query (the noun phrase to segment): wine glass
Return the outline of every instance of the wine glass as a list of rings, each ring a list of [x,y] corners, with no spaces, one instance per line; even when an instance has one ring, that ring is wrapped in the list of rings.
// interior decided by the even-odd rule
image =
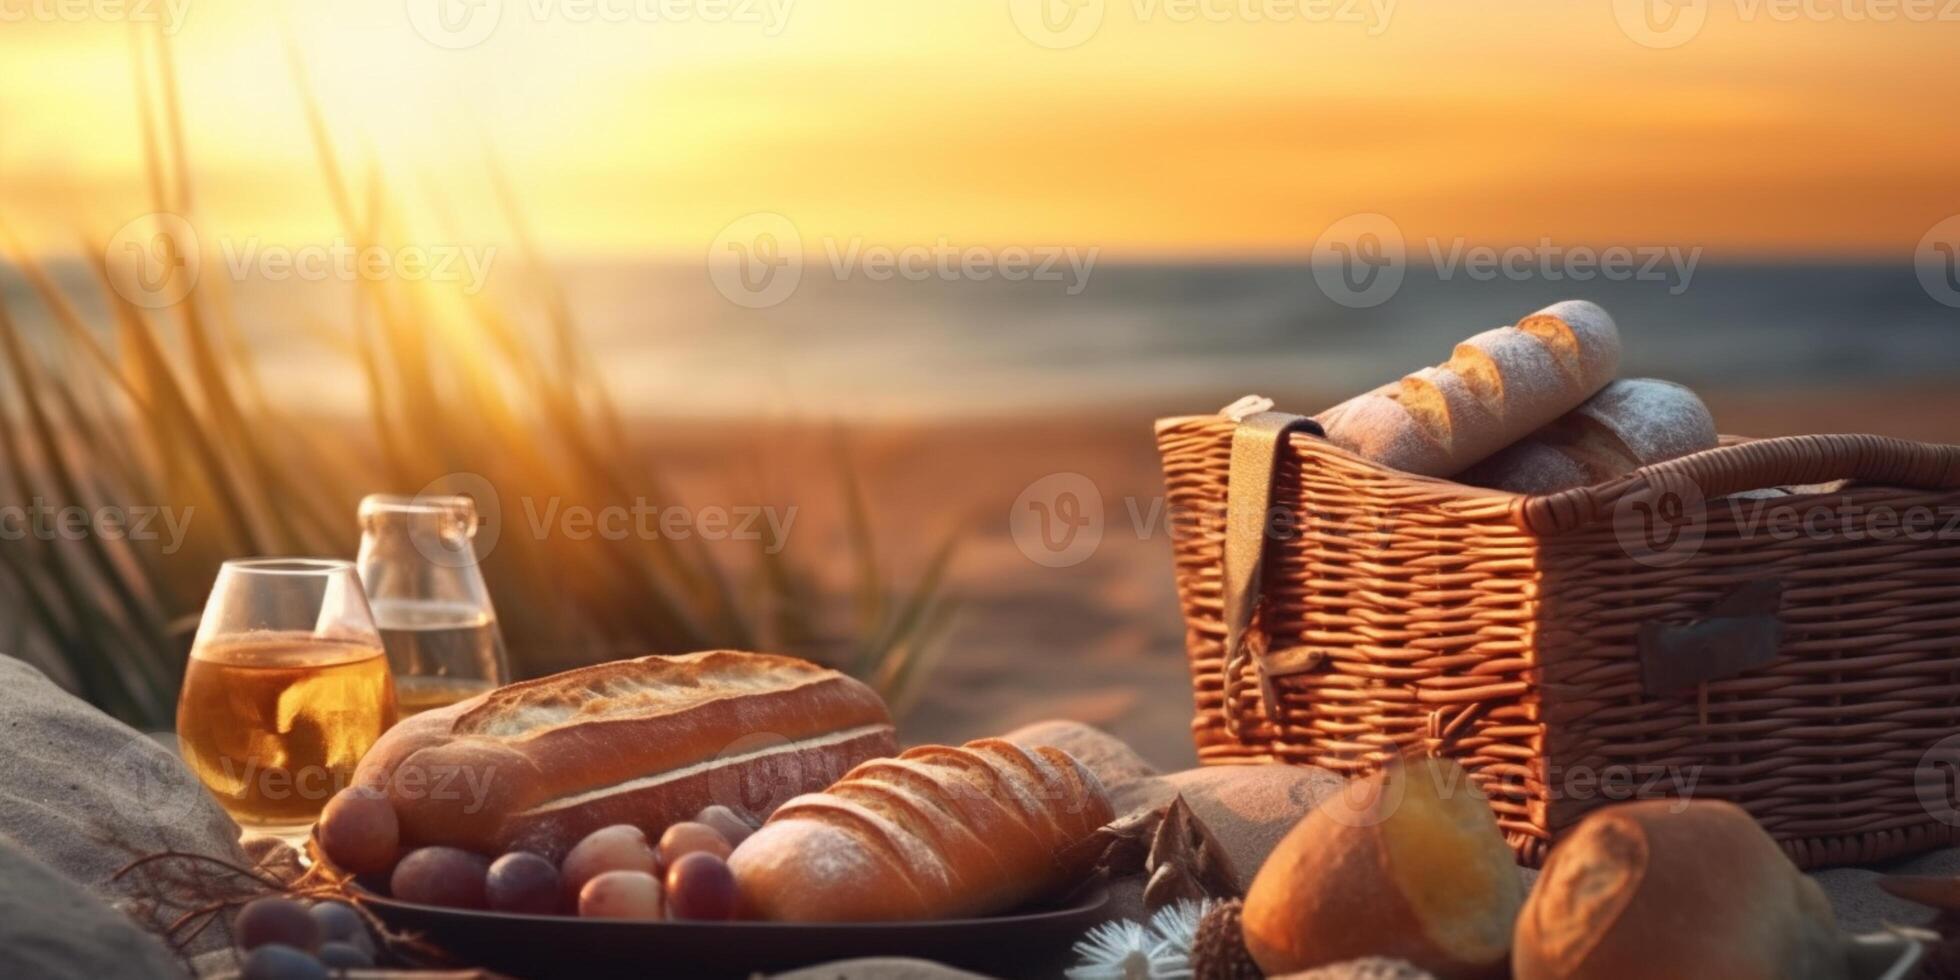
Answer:
[[[361,501],[359,512],[362,536],[357,562],[395,679],[403,717],[464,700],[509,682],[509,671],[504,642],[474,548],[479,519],[472,499],[466,496],[370,494]]]
[[[282,558],[227,561],[222,565],[204,609],[190,655],[176,716],[180,750],[187,764],[241,826],[290,839],[303,838],[328,800],[350,782],[357,762],[396,719],[395,692],[379,634],[353,563],[343,560]]]

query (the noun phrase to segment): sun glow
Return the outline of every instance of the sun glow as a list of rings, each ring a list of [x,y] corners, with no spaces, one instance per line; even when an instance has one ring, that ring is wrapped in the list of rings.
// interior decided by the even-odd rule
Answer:
[[[1675,48],[1647,47],[1614,22],[1611,4],[1475,5],[1418,0],[1334,5],[1124,0],[1077,5],[1100,18],[1081,43],[1028,26],[1031,3],[896,4],[853,0],[351,0],[332,4],[149,0],[114,7],[105,1],[87,10],[148,10],[175,60],[202,217],[236,234],[291,241],[336,233],[292,70],[296,57],[351,173],[384,175],[423,228],[472,239],[499,235],[486,159],[501,159],[550,247],[577,252],[697,255],[730,220],[758,210],[785,213],[813,236],[910,242],[1094,244],[1116,255],[1298,253],[1330,222],[1358,210],[1391,213],[1408,234],[1483,241],[1690,242],[1718,252],[1905,254],[1933,220],[1960,207],[1947,174],[1960,134],[1934,122],[1960,98],[1960,76],[1948,64],[1960,24],[1840,18],[1782,21],[1714,4],[1697,36]],[[0,0],[0,213],[38,241],[73,242],[78,214],[104,233],[146,209],[127,13],[74,20],[35,15],[41,0]]]

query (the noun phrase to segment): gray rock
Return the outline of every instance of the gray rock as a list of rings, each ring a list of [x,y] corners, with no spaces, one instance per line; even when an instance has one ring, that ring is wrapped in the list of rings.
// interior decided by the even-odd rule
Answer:
[[[170,750],[58,688],[35,668],[12,657],[0,656],[0,736],[7,749],[0,753],[0,824],[19,848],[53,870],[111,902],[134,895],[110,878],[135,856],[166,850],[188,851],[245,865],[251,864],[239,843],[239,828]],[[190,948],[195,953],[225,944],[226,930],[214,927]]]
[[[1366,957],[1301,972],[1281,975],[1272,980],[1434,980],[1433,975],[1402,960],[1377,957]]]
[[[77,884],[23,851],[15,841],[0,835],[0,977],[94,980],[145,980],[186,976],[184,968],[160,940]]]
[[[768,980],[988,980],[984,975],[971,973],[928,961],[908,958],[866,958],[835,962],[773,975]]]
[[[1065,750],[1095,773],[1112,796],[1134,783],[1157,774],[1158,770],[1122,741],[1090,725],[1066,720],[1048,720],[1023,726],[1001,737],[1024,747],[1049,746]]]

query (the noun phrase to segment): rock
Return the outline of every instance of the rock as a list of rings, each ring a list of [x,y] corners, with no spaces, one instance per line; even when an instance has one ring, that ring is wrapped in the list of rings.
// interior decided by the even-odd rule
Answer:
[[[908,958],[864,958],[836,962],[773,975],[768,980],[988,980],[984,975],[971,973],[928,961]]]
[[[1280,975],[1271,980],[1434,980],[1433,975],[1402,960],[1377,957],[1367,957],[1300,972]]]
[[[251,863],[239,843],[239,828],[170,750],[61,690],[33,667],[13,657],[0,656],[0,733],[8,749],[0,754],[0,825],[20,849],[58,873],[112,902],[134,894],[109,879],[132,858],[164,850],[188,851],[247,865]],[[229,940],[224,929],[212,928],[189,948],[192,953],[220,947]]]
[[[0,977],[140,979],[185,977],[185,971],[162,941],[107,905],[77,883],[29,855],[14,841],[0,834]]]
[[[1208,766],[1134,781],[1112,795],[1119,815],[1164,805],[1177,795],[1183,795],[1197,817],[1210,829],[1231,858],[1241,890],[1245,889],[1280,839],[1317,805],[1345,785],[1340,776],[1319,768],[1278,764]]]
[[[1001,737],[1024,747],[1047,745],[1066,751],[1096,774],[1113,798],[1123,789],[1140,780],[1157,775],[1158,771],[1121,740],[1090,725],[1066,720],[1048,720],[1023,726]]]

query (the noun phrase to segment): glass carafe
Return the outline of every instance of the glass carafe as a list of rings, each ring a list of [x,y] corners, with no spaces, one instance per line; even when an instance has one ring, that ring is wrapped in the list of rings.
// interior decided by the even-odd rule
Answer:
[[[373,494],[363,498],[358,512],[363,534],[356,564],[395,678],[396,698],[402,718],[451,704],[509,682],[509,669],[503,640],[473,546],[478,520],[473,500],[463,496]]]

